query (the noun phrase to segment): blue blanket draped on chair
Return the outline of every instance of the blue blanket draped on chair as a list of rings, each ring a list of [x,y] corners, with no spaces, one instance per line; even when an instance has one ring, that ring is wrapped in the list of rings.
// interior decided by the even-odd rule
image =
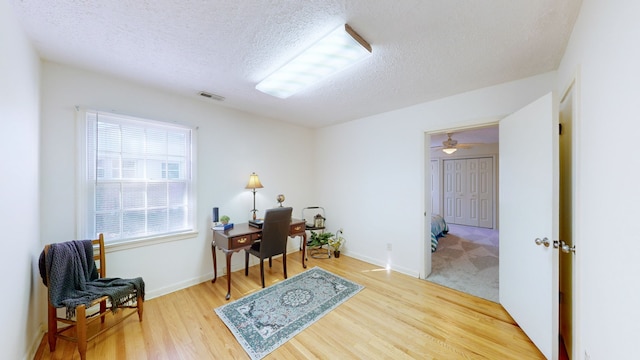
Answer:
[[[39,268],[43,283],[49,287],[50,301],[54,307],[67,307],[67,319],[74,316],[76,306],[83,304],[89,306],[91,301],[103,296],[108,296],[113,312],[120,306],[126,304],[136,299],[138,295],[144,300],[145,284],[141,277],[131,279],[111,278],[99,278],[96,265],[93,256],[93,246],[91,240],[76,240],[67,242],[51,244],[45,258],[45,252],[40,253]]]

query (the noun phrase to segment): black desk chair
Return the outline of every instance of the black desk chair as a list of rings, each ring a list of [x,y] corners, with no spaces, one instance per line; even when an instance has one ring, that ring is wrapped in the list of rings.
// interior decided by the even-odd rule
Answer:
[[[281,207],[281,208],[266,209],[262,230],[262,235],[261,240],[253,244],[245,253],[245,276],[248,276],[249,253],[260,259],[260,266],[262,287],[265,288],[264,273],[264,259],[269,258],[269,266],[272,267],[272,256],[283,254],[283,262],[284,278],[287,279],[286,258],[286,251],[287,243],[291,221],[292,207]]]

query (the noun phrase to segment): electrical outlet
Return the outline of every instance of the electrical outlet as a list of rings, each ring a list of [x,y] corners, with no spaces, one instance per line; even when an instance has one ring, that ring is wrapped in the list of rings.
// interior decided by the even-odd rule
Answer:
[[[392,245],[391,243],[387,243],[387,251],[392,251]]]

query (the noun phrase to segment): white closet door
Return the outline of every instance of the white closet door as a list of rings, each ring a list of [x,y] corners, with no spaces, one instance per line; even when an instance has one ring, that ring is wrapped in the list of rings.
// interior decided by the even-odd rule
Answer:
[[[444,182],[443,186],[444,198],[444,213],[443,215],[446,222],[451,223],[455,223],[455,162],[451,160],[443,160],[444,174]]]
[[[463,225],[478,226],[478,159],[468,159],[459,161],[466,161],[466,201],[463,206],[463,212],[465,213]]]
[[[440,180],[441,176],[440,175],[440,171],[439,160],[431,160],[431,206],[431,214],[441,214],[440,201]]]
[[[478,158],[471,159],[444,160],[444,213],[445,221],[455,224],[493,228],[494,206],[494,193],[493,158]]]
[[[477,185],[478,191],[478,226],[489,228],[493,228],[494,204],[493,165],[493,158],[480,158],[478,161],[478,181]]]
[[[467,196],[466,194],[467,190],[466,161],[460,160],[453,160],[454,170],[454,223],[459,224],[466,224],[468,220],[467,200]]]

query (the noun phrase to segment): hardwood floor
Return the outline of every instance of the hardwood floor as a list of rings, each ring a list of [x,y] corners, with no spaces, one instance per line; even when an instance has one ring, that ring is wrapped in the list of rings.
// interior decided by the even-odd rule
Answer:
[[[544,359],[542,355],[499,304],[458,292],[436,284],[384,269],[343,255],[337,259],[309,259],[308,268],[318,266],[365,286],[363,290],[270,354],[265,359],[470,359]],[[87,359],[245,359],[249,358],[232,334],[214,312],[214,308],[226,303],[226,277],[219,277],[215,284],[206,282],[145,302],[143,323],[132,316],[118,326],[88,343]],[[253,266],[247,278],[242,271],[233,272],[232,295],[231,301],[261,289],[259,267]],[[34,359],[79,359],[75,344],[59,339],[55,353],[50,353],[45,335]],[[265,280],[267,286],[283,280],[281,259],[277,258],[271,269],[265,263]],[[288,257],[289,277],[303,271],[299,257],[292,254]]]

